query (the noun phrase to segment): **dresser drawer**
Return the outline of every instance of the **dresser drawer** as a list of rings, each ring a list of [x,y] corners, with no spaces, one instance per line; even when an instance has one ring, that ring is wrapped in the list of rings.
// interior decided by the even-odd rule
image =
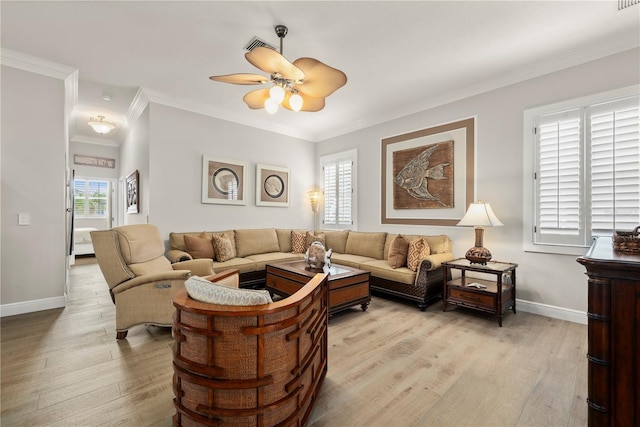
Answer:
[[[495,309],[495,301],[496,295],[492,294],[473,292],[461,289],[455,288],[450,288],[449,292],[449,296],[450,300],[455,300],[471,305],[491,309]]]

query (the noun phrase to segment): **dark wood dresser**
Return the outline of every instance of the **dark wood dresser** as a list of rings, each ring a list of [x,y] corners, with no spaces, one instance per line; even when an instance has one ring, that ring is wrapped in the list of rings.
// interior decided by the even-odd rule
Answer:
[[[587,254],[576,260],[587,269],[588,281],[588,413],[589,426],[640,426],[640,255],[631,255],[614,252],[611,238],[597,238]]]

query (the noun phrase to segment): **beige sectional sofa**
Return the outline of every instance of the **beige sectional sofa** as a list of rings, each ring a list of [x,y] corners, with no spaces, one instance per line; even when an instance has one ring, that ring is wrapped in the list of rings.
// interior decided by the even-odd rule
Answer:
[[[370,285],[373,291],[415,301],[420,309],[424,310],[429,302],[441,296],[443,277],[441,262],[453,259],[451,239],[445,235],[424,236],[412,235],[403,235],[408,242],[422,237],[429,245],[431,254],[421,259],[416,272],[406,266],[392,268],[388,260],[389,250],[393,241],[397,234],[382,232],[368,232],[324,230],[317,230],[313,234],[324,238],[325,247],[333,249],[332,262],[365,270],[371,273]],[[266,264],[305,258],[303,253],[295,253],[292,241],[292,231],[307,233],[303,230],[265,228],[267,229],[243,229],[208,232],[171,232],[169,236],[169,249],[166,255],[173,262],[185,261],[194,258],[187,250],[184,236],[200,237],[207,236],[210,240],[214,234],[219,235],[224,234],[231,242],[236,257],[220,262],[214,259],[213,265],[216,272],[238,268],[242,287],[258,287],[264,285]]]

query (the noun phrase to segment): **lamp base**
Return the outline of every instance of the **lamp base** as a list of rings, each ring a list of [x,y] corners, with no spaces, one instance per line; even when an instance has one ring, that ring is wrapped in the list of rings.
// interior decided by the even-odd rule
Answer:
[[[471,248],[466,252],[465,257],[467,259],[472,263],[476,263],[484,265],[491,260],[492,256],[491,252],[487,249],[481,246],[475,246]]]

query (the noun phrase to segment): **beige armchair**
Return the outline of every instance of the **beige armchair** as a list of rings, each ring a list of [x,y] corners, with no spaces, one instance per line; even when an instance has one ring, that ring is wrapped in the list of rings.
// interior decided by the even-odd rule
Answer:
[[[116,307],[116,339],[124,339],[131,327],[141,324],[148,324],[171,327],[174,309],[171,298],[177,291],[184,288],[184,281],[191,275],[206,276],[214,273],[212,259],[198,259],[172,264],[164,255],[164,243],[156,226],[148,224],[138,224],[91,232],[92,241],[99,266],[108,285],[112,299]]]

